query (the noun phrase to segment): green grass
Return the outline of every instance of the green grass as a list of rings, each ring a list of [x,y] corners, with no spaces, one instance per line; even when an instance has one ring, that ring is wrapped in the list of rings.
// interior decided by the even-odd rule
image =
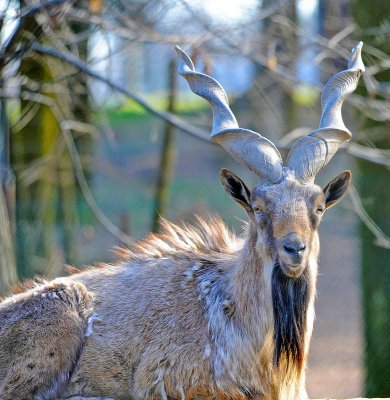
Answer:
[[[175,103],[175,113],[185,115],[190,114],[207,109],[208,106],[206,102],[200,98],[195,96],[187,96],[179,94]],[[134,100],[129,99],[115,110],[109,111],[108,116],[109,114],[110,119],[121,119],[134,117],[147,116],[151,114]],[[165,93],[154,93],[143,97],[149,104],[160,111],[166,111],[168,99]]]

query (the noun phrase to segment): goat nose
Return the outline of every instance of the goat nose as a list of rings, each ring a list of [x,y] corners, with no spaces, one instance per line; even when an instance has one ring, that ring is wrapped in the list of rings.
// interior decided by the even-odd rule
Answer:
[[[294,255],[298,255],[304,251],[306,247],[306,246],[303,242],[299,241],[293,241],[295,242],[290,242],[284,245],[284,248],[287,253]]]

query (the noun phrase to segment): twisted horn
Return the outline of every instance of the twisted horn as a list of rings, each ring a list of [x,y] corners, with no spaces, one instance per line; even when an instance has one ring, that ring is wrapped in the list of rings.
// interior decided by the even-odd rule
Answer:
[[[275,183],[281,180],[283,176],[282,172],[283,168],[281,156],[272,142],[253,131],[245,129],[239,128],[238,124],[234,115],[229,107],[228,98],[224,89],[216,80],[207,75],[195,71],[195,68],[189,56],[176,45],[177,54],[180,58],[179,72],[187,81],[192,91],[205,99],[210,103],[213,114],[213,125],[211,137],[213,141],[218,143],[239,162],[253,172],[261,179]]]
[[[359,42],[351,53],[348,64],[348,69],[340,72],[333,76],[327,83],[323,89],[321,97],[322,113],[319,128],[305,136],[295,143],[288,156],[287,163],[287,167],[294,170],[296,178],[303,183],[314,181],[315,176],[330,160],[339,148],[344,142],[349,140],[352,136],[350,132],[345,126],[342,117],[341,109],[345,98],[355,90],[360,76],[365,69],[364,65],[361,58],[361,51],[363,43]]]

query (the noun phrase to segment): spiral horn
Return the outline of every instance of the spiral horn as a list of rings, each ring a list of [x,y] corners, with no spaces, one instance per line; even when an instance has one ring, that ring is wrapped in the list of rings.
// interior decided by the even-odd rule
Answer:
[[[318,129],[301,138],[290,150],[287,161],[287,167],[293,170],[297,179],[303,183],[314,181],[315,177],[318,173],[330,160],[344,142],[349,140],[352,136],[350,132],[346,127],[343,121],[341,111],[343,103],[347,96],[353,92],[356,88],[360,77],[365,68],[361,56],[361,52],[363,43],[359,42],[351,53],[348,64],[348,69],[340,72],[333,76],[327,83],[323,89],[321,97],[322,115]]]
[[[191,59],[183,50],[176,46],[177,53],[180,58],[179,72],[187,81],[192,91],[207,100],[211,106],[213,114],[213,124],[211,138],[213,141],[218,143],[239,162],[257,175],[260,179],[269,181],[273,183],[280,181],[283,176],[283,166],[281,156],[273,143],[256,132],[246,129],[239,128],[237,121],[229,106],[228,99],[225,91],[219,82],[207,75],[196,71]]]

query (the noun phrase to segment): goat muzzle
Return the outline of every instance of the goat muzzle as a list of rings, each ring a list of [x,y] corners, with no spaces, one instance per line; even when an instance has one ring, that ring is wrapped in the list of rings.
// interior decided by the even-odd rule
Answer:
[[[308,254],[307,246],[304,240],[298,234],[294,233],[289,233],[280,240],[276,240],[277,244],[278,261],[283,272],[288,276],[292,278],[296,278],[300,276],[305,268],[307,261],[307,252]]]

